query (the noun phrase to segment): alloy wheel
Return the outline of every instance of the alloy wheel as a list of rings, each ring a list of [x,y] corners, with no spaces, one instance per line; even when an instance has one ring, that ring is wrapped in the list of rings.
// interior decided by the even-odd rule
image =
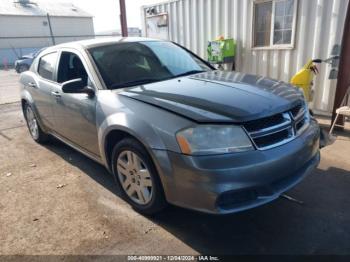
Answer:
[[[151,201],[153,193],[153,182],[149,171],[143,160],[134,152],[125,150],[120,153],[117,160],[117,166],[118,178],[125,192],[130,199],[136,203],[140,205],[147,205]]]
[[[38,139],[39,135],[39,130],[37,121],[33,112],[31,108],[31,107],[28,106],[26,109],[26,117],[29,129],[29,130],[31,134],[34,139]]]

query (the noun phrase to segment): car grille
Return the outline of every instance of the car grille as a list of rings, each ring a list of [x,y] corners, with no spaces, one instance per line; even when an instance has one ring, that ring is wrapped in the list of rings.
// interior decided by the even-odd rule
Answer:
[[[308,115],[305,105],[300,103],[288,111],[278,114],[264,118],[247,122],[243,124],[244,127],[257,149],[263,150],[272,148],[286,143],[292,140],[301,133],[307,126],[308,122]]]

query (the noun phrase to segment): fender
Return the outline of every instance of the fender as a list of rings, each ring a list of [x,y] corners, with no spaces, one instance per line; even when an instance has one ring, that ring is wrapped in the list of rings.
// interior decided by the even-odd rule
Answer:
[[[43,123],[35,103],[30,92],[27,89],[26,84],[30,82],[34,82],[38,85],[37,81],[36,80],[36,76],[34,72],[30,71],[26,71],[26,72],[21,74],[20,77],[19,81],[21,85],[21,90],[20,94],[21,98],[21,101],[24,100],[30,105],[38,121],[40,128],[45,132],[49,131],[48,130]]]
[[[163,142],[160,137],[152,127],[145,121],[137,117],[133,114],[129,114],[124,112],[119,112],[110,115],[102,122],[98,129],[98,142],[102,160],[105,164],[106,167],[108,167],[108,163],[105,149],[106,147],[106,138],[109,133],[116,130],[125,132],[136,138],[139,142],[143,144],[152,157],[153,159],[152,149],[163,150],[167,150]]]
[[[29,91],[24,88],[23,87],[20,94],[21,98],[21,101],[24,100],[30,105],[38,121],[40,127],[44,132],[48,132],[49,131],[43,123],[39,113],[38,112],[36,105]],[[22,107],[23,114],[24,116],[24,112]]]

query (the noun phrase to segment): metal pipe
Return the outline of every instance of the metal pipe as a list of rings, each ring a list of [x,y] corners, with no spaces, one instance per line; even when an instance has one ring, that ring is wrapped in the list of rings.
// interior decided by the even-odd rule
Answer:
[[[125,4],[125,0],[119,0],[120,12],[120,20],[122,36],[125,37],[127,37],[128,36],[127,23],[126,9]]]
[[[52,29],[50,17],[49,13],[47,13],[47,17],[50,33],[50,34],[52,41],[53,45],[55,45],[55,40]]]

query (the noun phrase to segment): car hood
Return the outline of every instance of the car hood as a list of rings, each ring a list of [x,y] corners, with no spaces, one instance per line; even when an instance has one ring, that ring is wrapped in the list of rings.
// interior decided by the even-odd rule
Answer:
[[[125,96],[150,104],[172,112],[197,122],[204,122],[208,123],[219,122],[244,122],[273,115],[290,109],[303,101],[303,95],[298,89],[286,83],[259,76],[234,72],[211,71],[194,75],[163,81],[125,89],[119,94]]]

